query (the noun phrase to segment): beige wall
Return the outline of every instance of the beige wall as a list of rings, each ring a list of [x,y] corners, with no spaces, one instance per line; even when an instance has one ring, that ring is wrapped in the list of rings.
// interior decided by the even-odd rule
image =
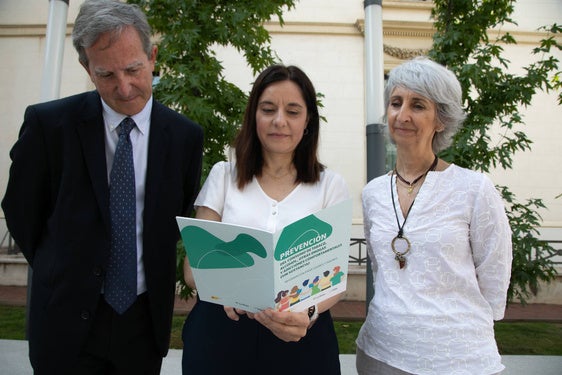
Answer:
[[[310,75],[318,91],[325,95],[322,113],[327,119],[327,123],[322,125],[321,158],[328,167],[344,175],[351,188],[354,201],[354,234],[361,235],[361,216],[360,193],[366,179],[365,144],[364,41],[361,29],[364,13],[363,0],[300,0],[295,9],[285,14],[285,27],[281,29],[273,22],[267,25],[272,34],[273,47],[284,63],[298,65]],[[3,58],[0,71],[0,192],[4,192],[9,165],[8,151],[15,140],[27,105],[38,101],[45,42],[45,32],[49,3],[45,0],[0,0],[0,54]],[[541,211],[549,236],[562,240],[562,198],[554,199],[562,190],[562,153],[559,146],[562,142],[562,107],[557,105],[554,95],[538,94],[532,106],[524,110],[526,125],[523,129],[533,140],[533,151],[514,156],[514,170],[492,172],[492,178],[498,184],[509,185],[521,200],[532,197],[542,198],[548,209]],[[430,48],[431,44],[430,2],[383,1],[384,42],[387,46],[402,49]],[[515,15],[520,27],[505,27],[513,31],[521,44],[506,47],[506,56],[514,62],[516,69],[530,61],[529,52],[541,35],[534,31],[538,26],[562,20],[562,2],[558,0],[520,0],[517,4]],[[75,51],[67,37],[61,86],[61,97],[93,88],[78,62]],[[231,49],[218,49],[218,54],[224,61],[226,76],[243,89],[248,90],[253,79],[241,56]],[[69,32],[81,0],[71,0],[68,14]],[[391,68],[401,61],[393,51],[393,56],[385,53],[385,68]]]

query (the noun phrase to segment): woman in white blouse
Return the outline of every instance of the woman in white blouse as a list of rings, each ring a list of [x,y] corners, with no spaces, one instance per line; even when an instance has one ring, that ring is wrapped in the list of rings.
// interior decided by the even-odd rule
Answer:
[[[503,369],[494,336],[494,321],[503,318],[510,276],[512,255],[511,234],[503,203],[497,190],[486,175],[445,162],[435,155],[450,145],[452,138],[466,117],[462,108],[462,93],[460,85],[453,73],[429,59],[421,57],[404,63],[390,72],[384,96],[389,135],[397,150],[396,164],[393,171],[369,182],[362,192],[365,235],[374,274],[374,297],[370,303],[367,318],[357,338],[357,369],[359,374],[455,374],[480,375],[500,373]]]
[[[298,67],[275,65],[262,72],[255,81],[246,110],[243,124],[234,144],[236,163],[220,162],[213,167],[195,203],[198,218],[238,224],[273,231],[303,217],[349,198],[347,185],[341,176],[326,169],[318,160],[319,116],[314,88],[308,77]],[[255,314],[198,300],[186,320],[183,331],[184,348],[182,365],[184,374],[307,374],[311,373],[340,374],[339,351],[332,321],[328,309],[338,301],[341,295],[337,295],[303,312],[266,310]],[[196,288],[187,259],[183,273],[189,286]]]

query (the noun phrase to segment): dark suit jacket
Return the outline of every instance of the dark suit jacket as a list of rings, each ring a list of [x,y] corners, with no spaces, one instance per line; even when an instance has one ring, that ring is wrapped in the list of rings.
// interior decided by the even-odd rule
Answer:
[[[33,271],[29,325],[30,363],[41,373],[65,374],[64,366],[76,356],[89,331],[100,295],[110,248],[109,198],[101,101],[98,93],[94,91],[27,107],[19,138],[10,153],[12,163],[6,194],[2,203],[9,231],[27,259]],[[149,304],[156,342],[163,357],[168,351],[175,291],[176,243],[180,236],[174,216],[189,214],[200,183],[203,131],[198,125],[154,100],[149,138],[144,212],[143,255]]]

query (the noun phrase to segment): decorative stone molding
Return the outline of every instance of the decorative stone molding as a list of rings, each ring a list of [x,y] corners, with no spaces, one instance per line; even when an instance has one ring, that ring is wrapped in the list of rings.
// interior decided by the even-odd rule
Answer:
[[[286,22],[282,25],[276,21],[269,21],[264,23],[264,27],[272,34],[291,34],[308,35],[312,34],[331,35],[360,35],[360,34],[355,25],[350,23],[311,22],[294,22],[296,21]]]
[[[432,22],[408,21],[403,21],[383,20],[383,36],[411,37],[422,38],[431,38],[435,32]],[[354,25],[361,34],[364,34],[364,19],[357,19]]]
[[[403,60],[408,60],[417,56],[427,55],[430,49],[409,49],[405,48],[393,47],[383,43],[383,52],[393,57]]]

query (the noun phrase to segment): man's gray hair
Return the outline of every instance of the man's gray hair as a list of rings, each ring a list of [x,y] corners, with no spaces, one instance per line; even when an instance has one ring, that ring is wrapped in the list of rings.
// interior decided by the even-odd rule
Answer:
[[[152,51],[152,44],[150,38],[152,33],[146,17],[142,10],[138,6],[133,4],[129,4],[114,0],[87,0],[81,5],[79,13],[76,19],[72,35],[73,44],[78,53],[80,62],[87,66],[88,60],[85,50],[93,45],[98,40],[101,35],[110,32],[113,40],[118,37],[126,27],[131,26],[136,29],[143,45],[143,49],[150,59]]]

